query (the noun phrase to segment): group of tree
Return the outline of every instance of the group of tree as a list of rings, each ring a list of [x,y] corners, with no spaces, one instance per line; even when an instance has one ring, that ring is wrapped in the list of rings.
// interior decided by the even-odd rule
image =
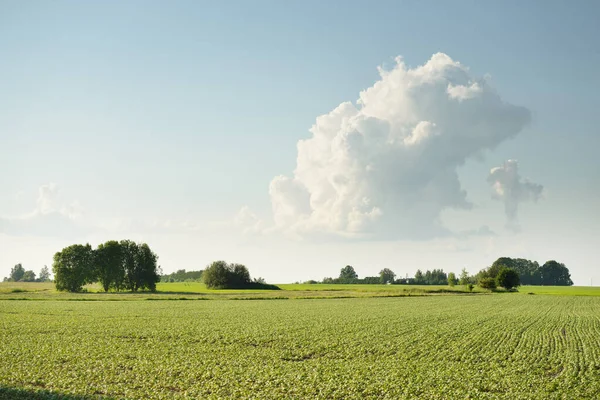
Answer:
[[[39,275],[36,279],[36,273],[32,270],[25,270],[21,263],[14,266],[11,270],[9,277],[4,277],[3,282],[46,282],[50,281],[50,274],[49,270],[47,266],[42,267],[40,271]]]
[[[263,278],[251,279],[250,273],[245,265],[234,263],[228,263],[224,261],[215,261],[206,268],[202,273],[202,280],[208,288],[215,289],[264,289],[279,290],[280,288],[274,285],[270,285],[265,282]]]
[[[161,276],[161,282],[200,282],[202,279],[203,270],[195,271],[187,271],[184,269],[182,269],[170,274],[165,274]]]
[[[509,269],[514,271],[518,276],[521,285],[567,286],[573,285],[568,268],[562,263],[552,260],[548,261],[541,266],[535,261],[517,258],[501,257],[496,260],[491,266],[481,271],[475,276],[475,280],[479,283],[486,279],[488,283],[490,278],[496,279],[502,269]]]
[[[393,271],[388,268],[385,268],[380,271],[378,276],[367,276],[363,278],[359,278],[355,270],[352,266],[348,265],[341,269],[338,277],[336,278],[327,277],[323,279],[321,283],[328,284],[390,284],[397,283],[395,279],[396,275]],[[312,280],[304,283],[310,283],[315,284],[320,282]]]
[[[78,292],[82,291],[84,285],[99,282],[105,292],[112,290],[119,291],[128,290],[134,292],[140,289],[156,291],[156,284],[160,279],[159,268],[157,264],[157,255],[144,243],[139,244],[129,240],[109,241],[100,245],[94,250],[90,244],[83,245],[79,244],[68,246],[54,255],[53,271],[55,277],[54,281],[57,289],[61,291]]]
[[[442,269],[438,269],[428,270],[424,273],[419,269],[415,273],[414,279],[412,283],[419,285],[449,285],[448,275]],[[452,285],[454,285],[456,280],[452,272]]]

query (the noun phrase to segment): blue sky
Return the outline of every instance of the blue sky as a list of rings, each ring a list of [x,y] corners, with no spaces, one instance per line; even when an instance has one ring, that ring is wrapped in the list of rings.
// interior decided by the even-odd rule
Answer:
[[[53,253],[67,244],[125,237],[148,242],[158,254],[164,271],[201,268],[216,258],[245,263],[253,274],[278,282],[335,276],[343,265],[353,264],[360,275],[373,275],[386,266],[403,276],[418,269],[437,268],[458,272],[464,266],[474,273],[500,256],[527,257],[542,262],[554,258],[568,265],[577,284],[600,282],[598,241],[600,160],[595,153],[600,144],[597,123],[600,53],[599,3],[585,0],[575,5],[556,1],[454,2],[398,1],[369,4],[362,2],[201,2],[197,1],[149,2],[0,1],[0,275],[4,276],[17,261],[36,271],[51,263]],[[467,68],[468,79],[484,82],[507,104],[525,108],[531,117],[513,133],[440,168],[455,171],[471,209],[456,209],[456,200],[446,199],[424,219],[397,204],[413,206],[423,199],[408,199],[407,187],[380,186],[361,175],[349,175],[384,217],[370,214],[372,225],[335,226],[315,214],[343,213],[342,219],[354,221],[348,212],[360,199],[344,198],[339,209],[313,209],[308,218],[297,210],[283,217],[276,211],[298,205],[305,193],[294,197],[288,182],[313,198],[323,196],[320,185],[307,189],[307,179],[334,172],[298,162],[297,141],[311,138],[316,118],[349,101],[355,104],[361,92],[381,80],[377,66],[394,71],[396,56],[402,56],[407,71],[426,64],[439,51]],[[518,221],[507,221],[503,203],[488,180],[489,171],[511,159],[518,160],[519,177],[544,186],[537,202],[528,191],[517,201]],[[404,165],[403,173],[378,169],[382,182],[412,182],[430,171],[422,165],[434,165],[422,156],[416,164],[405,164],[400,154],[385,165]],[[371,117],[403,112],[408,106],[374,99]],[[397,232],[416,232],[433,221],[448,231],[414,236]],[[467,107],[468,101],[438,102],[430,107]],[[270,193],[270,184],[280,174],[290,179]],[[317,147],[308,145],[301,154],[312,161]],[[444,147],[430,149],[431,154],[446,155]],[[483,227],[494,233],[465,234]],[[432,108],[420,108],[414,114],[426,115]],[[443,122],[437,121],[437,127],[445,134]]]

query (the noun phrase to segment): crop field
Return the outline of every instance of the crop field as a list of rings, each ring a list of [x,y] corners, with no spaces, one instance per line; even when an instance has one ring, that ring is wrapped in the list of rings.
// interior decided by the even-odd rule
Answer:
[[[104,399],[241,398],[274,399],[288,398],[359,399],[369,398],[586,399],[600,399],[600,297],[494,294],[375,298],[230,301],[226,300],[198,301],[42,301],[0,300],[0,399],[100,398]]]

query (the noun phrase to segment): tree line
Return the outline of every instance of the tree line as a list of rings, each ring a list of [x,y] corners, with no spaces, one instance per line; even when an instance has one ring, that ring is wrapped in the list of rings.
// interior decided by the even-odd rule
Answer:
[[[25,270],[21,263],[18,263],[12,268],[8,277],[3,277],[3,282],[46,282],[50,281],[50,274],[49,270],[47,266],[42,267],[37,278],[35,272],[32,270]]]
[[[494,289],[499,286],[509,290],[524,285],[569,286],[573,285],[568,268],[562,263],[552,260],[548,261],[540,266],[538,262],[519,258],[500,257],[491,266],[480,271],[474,275],[470,275],[466,269],[462,270],[459,276],[452,272],[447,273],[442,269],[436,269],[423,271],[418,269],[412,278],[396,278],[396,274],[392,270],[385,268],[380,271],[379,276],[368,276],[360,279],[354,268],[349,265],[342,268],[337,278],[326,277],[321,282],[313,280],[303,282],[309,284],[403,284],[426,285],[445,285],[454,286],[459,284],[472,289],[473,285],[477,285],[487,289]]]
[[[170,274],[165,274],[161,275],[161,282],[201,282],[202,280],[203,270],[193,271],[186,271],[184,268]]]
[[[60,291],[81,292],[84,285],[99,282],[105,292],[112,290],[119,291],[128,290],[134,292],[140,290],[156,291],[156,284],[160,279],[160,270],[157,264],[158,257],[146,243],[136,243],[130,240],[112,241],[101,244],[94,250],[90,244],[76,244],[66,247],[54,255],[53,270],[56,289]]]

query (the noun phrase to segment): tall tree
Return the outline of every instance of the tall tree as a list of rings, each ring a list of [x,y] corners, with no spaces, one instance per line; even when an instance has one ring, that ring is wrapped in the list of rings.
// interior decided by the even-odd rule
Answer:
[[[17,282],[22,280],[25,273],[25,271],[21,263],[19,263],[14,266],[11,270],[10,275],[10,281]]]
[[[342,268],[340,272],[339,279],[342,283],[350,283],[355,280],[359,278],[353,267],[349,265],[345,266],[347,267]]]
[[[418,269],[415,274],[414,279],[415,284],[425,284],[425,278],[421,270],[419,269]]]
[[[472,282],[467,271],[465,268],[463,268],[460,275],[459,282],[460,285],[465,285],[465,286]]]
[[[120,243],[117,241],[109,241],[99,245],[95,252],[95,274],[103,289],[106,292],[112,287],[118,290],[122,287],[124,278],[124,272],[122,258],[122,249]]]
[[[568,268],[562,263],[558,263],[557,261],[552,260],[546,262],[541,268],[541,277],[543,285],[562,286],[569,286],[573,285]]]
[[[136,257],[137,270],[139,275],[138,282],[138,287],[141,289],[147,289],[152,291],[156,291],[156,283],[160,281],[160,277],[157,264],[158,257],[145,242],[137,246]]]
[[[45,264],[40,271],[38,279],[41,282],[46,282],[50,280],[50,273],[48,268]]]
[[[449,286],[453,287],[458,281],[458,280],[453,272],[449,272],[447,277],[448,283]]]
[[[73,245],[65,248],[61,251],[56,253],[54,256],[53,270],[55,278],[55,285],[58,291],[63,291],[78,292],[82,290],[83,285],[94,282],[94,260],[92,247],[88,244],[84,245]]]
[[[140,268],[137,262],[137,257],[136,255],[138,247],[136,243],[130,240],[122,240],[120,243],[122,254],[122,258],[121,258],[124,277],[124,287],[132,292],[137,291],[141,283],[141,279]]]
[[[380,283],[384,284],[389,283],[393,283],[395,279],[396,274],[391,270],[387,268],[383,268],[379,273],[380,281]]]

